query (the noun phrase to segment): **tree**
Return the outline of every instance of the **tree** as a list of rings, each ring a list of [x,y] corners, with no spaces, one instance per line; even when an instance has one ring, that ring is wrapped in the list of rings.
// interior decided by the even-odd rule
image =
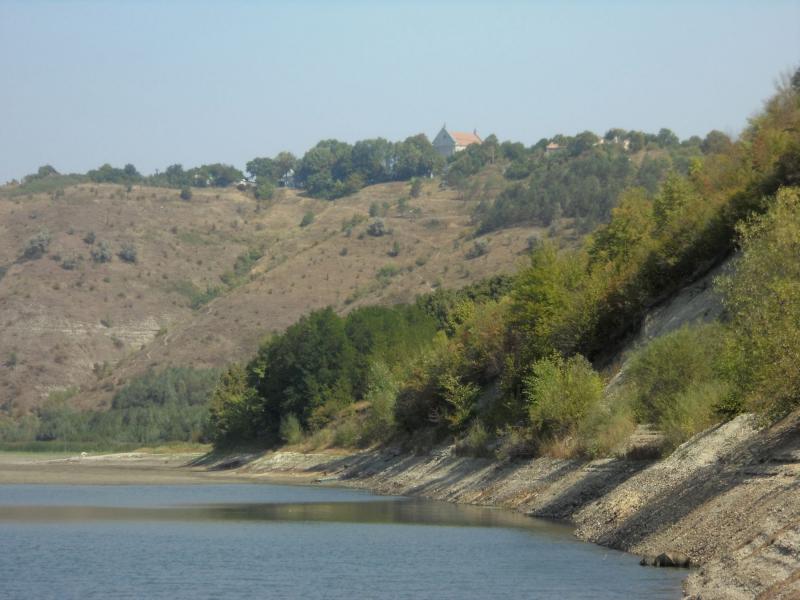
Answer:
[[[220,378],[212,394],[210,404],[210,422],[213,440],[216,446],[223,446],[252,440],[257,436],[260,413],[259,400],[254,389],[249,385],[247,372],[241,365],[235,364],[228,368]]]
[[[598,143],[599,139],[595,134],[589,131],[585,131],[578,134],[573,138],[571,140],[567,147],[569,153],[573,156],[577,156],[590,149],[596,144]]]
[[[629,143],[629,150],[632,152],[638,152],[644,149],[646,142],[645,133],[638,131],[631,131],[627,133],[627,139]]]
[[[407,180],[415,176],[421,176],[426,177],[441,170],[445,161],[433,147],[424,133],[406,138],[403,142],[396,144],[395,155],[395,166],[393,180]]]
[[[256,186],[254,193],[255,197],[260,200],[269,200],[273,198],[275,190],[275,186],[271,180],[267,180],[257,179]]]
[[[660,146],[665,147],[677,146],[680,142],[679,138],[670,130],[666,128],[661,128],[656,137],[657,142]]]
[[[701,145],[702,152],[705,154],[714,154],[727,152],[732,146],[732,141],[727,135],[717,130],[713,130],[707,134]]]
[[[141,174],[138,171],[133,164],[127,163],[123,168],[123,172],[126,178],[130,180],[133,180],[141,178]]]
[[[606,142],[619,142],[626,138],[627,133],[626,130],[619,128],[612,128],[605,133],[604,138]]]
[[[352,168],[361,175],[366,183],[373,184],[387,181],[391,178],[392,161],[394,152],[393,145],[383,138],[375,138],[356,142],[352,150]]]
[[[345,333],[344,322],[330,307],[309,314],[287,329],[285,333],[266,343],[261,349],[249,368],[255,379],[254,384],[262,403],[263,425],[269,434],[277,434],[281,416],[291,413],[297,416],[303,426],[307,426],[315,413],[326,405],[345,405],[352,402],[352,377],[355,364],[354,350]]]

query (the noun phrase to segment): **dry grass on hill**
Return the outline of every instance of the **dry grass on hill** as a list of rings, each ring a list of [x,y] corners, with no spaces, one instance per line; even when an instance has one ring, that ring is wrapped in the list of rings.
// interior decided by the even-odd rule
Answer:
[[[392,183],[369,187],[350,197],[331,202],[306,198],[291,190],[280,190],[273,201],[259,204],[250,196],[235,190],[196,190],[190,202],[181,201],[177,190],[135,187],[129,192],[116,185],[83,184],[66,188],[63,193],[16,196],[0,192],[0,266],[8,269],[0,284],[0,405],[13,414],[37,406],[54,390],[79,389],[72,401],[81,406],[104,406],[117,387],[142,370],[173,365],[218,366],[249,357],[266,334],[281,330],[312,309],[330,305],[342,313],[364,304],[405,302],[438,286],[456,288],[497,273],[515,271],[524,257],[528,237],[547,233],[530,227],[513,228],[481,237],[489,252],[473,259],[466,256],[475,243],[470,216],[483,190],[462,194],[441,188],[436,180],[426,182],[419,198],[408,198],[408,184]],[[223,287],[219,276],[232,271],[237,256],[259,247],[265,254],[217,297],[204,304],[198,300],[208,288]],[[44,229],[52,238],[47,254],[37,260],[20,260],[26,241]],[[89,251],[104,240],[116,255],[108,263],[93,262]],[[388,232],[378,238],[367,233],[371,205]],[[135,246],[137,263],[124,262],[116,254],[125,243]],[[311,225],[299,227],[305,213],[315,214]],[[93,247],[83,240],[90,230],[97,236]]]

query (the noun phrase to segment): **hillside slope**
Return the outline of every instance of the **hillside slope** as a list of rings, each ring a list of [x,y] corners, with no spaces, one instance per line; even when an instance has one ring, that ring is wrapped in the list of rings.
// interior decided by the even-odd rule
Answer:
[[[474,203],[430,180],[418,198],[408,198],[408,184],[392,183],[369,187],[352,196],[333,202],[305,198],[291,190],[280,191],[272,202],[260,204],[249,195],[235,190],[196,190],[190,202],[180,200],[178,190],[96,184],[81,184],[48,194],[14,195],[0,192],[0,267],[6,268],[0,290],[0,406],[13,415],[40,405],[53,390],[81,390],[71,401],[82,407],[103,406],[117,387],[143,370],[171,365],[218,366],[250,356],[265,335],[285,328],[311,309],[331,305],[341,313],[363,304],[405,302],[438,286],[459,287],[493,274],[515,271],[531,235],[546,235],[540,228],[513,228],[483,237],[489,253],[469,260],[466,255],[475,242],[467,238],[473,229],[470,219]],[[52,239],[43,258],[27,259],[23,255],[26,242],[46,230]],[[110,263],[93,261],[90,254],[103,240],[115,254]],[[127,263],[115,255],[127,243],[137,250],[137,261]],[[365,230],[377,218],[383,221],[386,235],[370,236]],[[314,214],[313,223],[301,228],[300,222],[308,211]],[[93,244],[83,240],[91,231],[96,238]]]

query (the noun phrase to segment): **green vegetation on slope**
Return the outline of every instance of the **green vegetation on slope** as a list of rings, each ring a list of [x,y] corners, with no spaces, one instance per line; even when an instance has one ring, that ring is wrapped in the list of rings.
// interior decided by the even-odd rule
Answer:
[[[800,403],[796,359],[800,351],[797,254],[800,225],[799,190],[785,186],[798,182],[799,90],[781,89],[735,144],[720,144],[717,152],[692,163],[685,176],[672,171],[653,194],[643,187],[628,187],[608,223],[578,249],[560,250],[546,242],[533,249],[530,265],[517,275],[508,294],[474,300],[464,297],[443,305],[427,297],[417,303],[436,317],[438,332],[414,351],[395,352],[390,374],[380,368],[384,354],[355,376],[346,328],[330,311],[314,313],[265,346],[247,368],[234,367],[215,395],[214,418],[219,443],[258,439],[269,444],[302,434],[319,443],[358,444],[374,440],[363,433],[374,413],[353,401],[374,397],[385,424],[382,440],[398,434],[406,438],[436,440],[450,434],[462,439],[461,447],[474,451],[498,437],[502,456],[531,452],[607,454],[617,452],[636,423],[654,423],[666,433],[666,446],[671,448],[710,423],[742,410],[755,410],[775,419]],[[727,256],[739,243],[743,253],[736,272],[721,283],[730,317],[722,324],[682,329],[638,351],[618,390],[604,394],[601,379],[588,362],[608,352],[638,326],[647,309]],[[244,426],[237,430],[221,427],[227,414],[236,415]],[[389,334],[386,347],[396,346]]]

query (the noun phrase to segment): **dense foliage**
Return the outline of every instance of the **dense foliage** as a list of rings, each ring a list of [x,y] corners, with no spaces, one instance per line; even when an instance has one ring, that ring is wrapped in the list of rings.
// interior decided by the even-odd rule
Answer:
[[[212,422],[216,429],[215,439],[219,443],[241,442],[256,439],[271,443],[278,440],[281,421],[290,415],[304,428],[318,428],[330,421],[340,410],[365,396],[370,388],[369,372],[377,361],[390,368],[407,356],[415,354],[430,341],[435,331],[435,320],[419,308],[411,306],[401,306],[396,308],[369,307],[355,310],[343,319],[329,308],[313,312],[262,345],[256,356],[245,368],[233,366],[224,375],[214,394],[212,402]]]
[[[150,444],[173,441],[201,441],[206,438],[209,399],[218,379],[218,372],[210,369],[168,368],[158,372],[151,371],[132,380],[114,395],[111,408],[106,411],[81,411],[71,406],[69,401],[80,392],[75,389],[54,393],[37,413],[16,422],[0,420],[0,442],[11,442],[56,440],[66,442],[123,442]]]
[[[538,451],[561,455],[624,453],[628,436],[637,423],[652,423],[664,433],[664,449],[672,448],[702,428],[746,409],[775,419],[800,405],[800,303],[800,273],[797,259],[800,236],[800,192],[788,186],[800,184],[800,100],[797,90],[784,86],[735,143],[717,132],[682,143],[667,129],[654,136],[610,131],[603,146],[589,133],[561,140],[562,159],[490,139],[461,153],[451,163],[448,177],[458,169],[464,174],[501,160],[530,165],[528,187],[515,188],[521,201],[486,211],[486,219],[499,215],[504,206],[519,210],[526,198],[538,197],[529,206],[555,205],[566,211],[598,210],[610,219],[578,248],[561,249],[548,242],[534,244],[529,264],[511,280],[498,279],[462,292],[439,292],[420,298],[415,306],[433,321],[412,346],[402,343],[411,327],[398,330],[377,322],[364,330],[381,333],[381,345],[358,345],[350,324],[359,311],[342,320],[329,311],[315,312],[264,346],[247,368],[233,367],[215,393],[214,420],[218,444],[257,438],[266,443],[306,439],[309,443],[351,445],[401,436],[415,444],[455,435],[461,452],[484,454],[491,445],[499,457]],[[635,351],[620,381],[608,389],[589,361],[602,362],[637,328],[649,308],[730,255],[739,245],[743,249],[735,270],[717,284],[725,297],[728,319],[720,324],[686,326]],[[665,165],[631,167],[619,142],[623,138],[639,150],[658,145]],[[600,196],[572,193],[595,177]],[[363,409],[347,408],[364,399]],[[543,191],[535,182],[550,182]],[[529,219],[524,211],[512,218]]]
[[[583,132],[573,137],[557,136],[551,140],[543,140],[529,148],[508,142],[499,143],[494,136],[488,137],[482,144],[470,146],[451,160],[446,177],[452,185],[466,186],[470,177],[488,165],[499,164],[508,183],[493,201],[479,204],[476,215],[481,233],[526,223],[548,226],[563,217],[573,218],[582,232],[591,231],[597,224],[606,222],[622,191],[628,187],[639,186],[651,194],[655,193],[665,176],[671,172],[686,175],[693,161],[707,154],[723,152],[729,149],[731,142],[723,133],[713,131],[703,141],[697,136],[681,142],[669,130],[663,129],[656,135],[617,129],[609,131],[602,140],[590,132]]]

